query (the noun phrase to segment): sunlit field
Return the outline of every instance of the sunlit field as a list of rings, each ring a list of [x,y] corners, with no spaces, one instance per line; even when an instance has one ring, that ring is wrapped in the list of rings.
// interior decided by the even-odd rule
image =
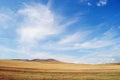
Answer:
[[[102,64],[96,65],[84,64],[80,64],[64,63],[49,63],[43,62],[45,63],[39,62],[34,62],[24,61],[8,60],[0,60],[0,80],[120,80],[120,65],[118,64]]]

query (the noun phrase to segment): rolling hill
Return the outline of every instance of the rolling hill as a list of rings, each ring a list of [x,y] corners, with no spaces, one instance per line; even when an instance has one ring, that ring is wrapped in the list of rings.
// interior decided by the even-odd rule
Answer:
[[[52,59],[39,59],[27,60],[18,59],[14,60],[0,60],[0,80],[120,80],[120,65],[116,64],[85,64],[81,64],[65,63]]]

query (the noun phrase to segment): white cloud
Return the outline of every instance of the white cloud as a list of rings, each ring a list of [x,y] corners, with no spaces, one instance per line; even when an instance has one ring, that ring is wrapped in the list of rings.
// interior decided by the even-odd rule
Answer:
[[[49,8],[49,6],[44,5],[40,4],[37,4],[33,5],[24,5],[26,6],[17,12],[22,16],[23,16],[23,22],[21,22],[20,28],[17,29],[17,32],[19,36],[19,40],[20,44],[24,45],[23,46],[24,48],[26,44],[28,48],[29,47],[36,46],[36,43],[42,40],[44,40],[52,36],[56,36],[64,31],[65,28],[68,28],[66,27],[74,23],[75,21],[76,23],[76,19],[74,20],[69,21],[63,24],[63,25],[58,22],[60,21],[57,16],[57,15],[54,14]],[[58,16],[60,17],[59,14]]]
[[[41,4],[37,4],[33,6],[30,6],[26,5],[23,9],[19,10],[19,13],[23,15],[24,17],[24,21],[25,22],[21,23],[21,27],[18,29],[18,33],[20,37],[20,42],[22,43],[26,42],[24,43],[33,43],[37,41],[38,40],[44,39],[49,36],[51,35],[55,35],[59,33],[60,31],[61,33],[61,27],[59,26],[58,25],[54,18],[55,17],[53,13],[51,12],[47,6]]]
[[[111,40],[104,40],[95,39],[82,43],[77,43],[73,46],[76,48],[81,49],[86,49],[99,48],[105,47],[109,46],[113,44],[113,41]]]
[[[103,6],[107,5],[107,0],[99,0],[99,3],[98,1],[97,6]]]
[[[117,59],[116,58],[120,56],[119,52],[120,50],[113,49],[114,47],[113,45],[112,47],[107,49],[108,48],[104,49],[106,48],[102,49],[100,49],[95,51],[95,49],[88,54],[83,56],[78,59],[79,63],[87,63],[92,64],[90,63],[95,64],[98,63],[96,64],[107,63],[112,63],[117,62]]]
[[[89,1],[91,0],[80,0],[80,3],[87,4],[88,6],[92,6],[92,2]]]
[[[95,4],[97,7],[98,5],[98,7],[107,5],[108,1],[109,0],[99,0],[97,1],[99,2],[95,3],[91,0],[79,0],[80,2],[80,3],[84,4],[84,3],[88,5],[89,6],[91,6]]]
[[[74,44],[82,42],[87,39],[88,35],[93,31],[83,31],[79,32],[76,32],[72,34],[66,34],[66,35],[61,37],[58,41],[50,42],[47,43],[42,46],[41,47],[41,48],[55,50],[76,50],[79,48],[75,48],[74,45]]]
[[[92,6],[92,5],[89,1],[88,4],[87,2],[88,6]]]
[[[46,44],[44,44],[43,48],[45,49],[60,50],[75,50],[90,49],[95,49],[99,48],[98,49],[110,46],[112,46],[118,43],[120,39],[119,37],[117,38],[113,38],[118,34],[114,32],[116,31],[112,29],[110,29],[108,30],[102,34],[102,36],[95,37],[91,39],[87,39],[89,40],[86,39],[94,33],[94,30],[93,32],[91,31],[77,32],[71,35],[67,35],[64,39],[64,37],[58,41],[56,42],[50,42]]]
[[[110,28],[110,29],[103,33],[105,39],[111,39],[118,35],[118,33],[116,32],[117,31],[112,28]]]
[[[76,32],[78,33],[71,34],[73,35],[68,35],[64,38],[59,41],[58,44],[62,44],[73,43],[79,40],[80,36],[80,33]]]
[[[90,49],[95,48],[93,49],[97,48],[101,48],[114,45],[118,43],[119,43],[120,38],[119,37],[113,38],[119,34],[112,28],[110,28],[110,29],[103,33],[103,35],[99,37],[96,37],[91,40],[86,41],[82,43],[77,43],[73,46],[76,48],[81,49]],[[92,35],[92,34],[91,33],[91,35]]]

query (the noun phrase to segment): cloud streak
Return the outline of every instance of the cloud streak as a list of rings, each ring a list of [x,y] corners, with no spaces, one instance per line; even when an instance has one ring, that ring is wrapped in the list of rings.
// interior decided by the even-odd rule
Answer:
[[[89,49],[95,49],[99,48],[98,49],[106,47],[115,45],[115,44],[119,43],[120,38],[119,37],[113,38],[118,35],[116,31],[115,33],[115,30],[111,28],[108,30],[101,34],[103,35],[96,37],[96,36],[90,39],[88,37],[94,34],[94,29],[93,31],[89,31],[77,32],[73,34],[66,35],[66,37],[61,37],[63,38],[55,42],[50,42],[44,45],[43,48],[45,48],[55,50],[74,50]]]

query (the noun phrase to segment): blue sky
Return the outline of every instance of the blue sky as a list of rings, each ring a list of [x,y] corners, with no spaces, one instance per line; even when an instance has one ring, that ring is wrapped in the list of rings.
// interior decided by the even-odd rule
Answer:
[[[6,0],[2,1],[2,0],[0,2],[0,59],[31,59],[38,58],[42,59],[53,58],[62,61],[66,62],[81,63],[103,63],[120,62],[120,7],[120,1],[118,0],[28,0]]]

